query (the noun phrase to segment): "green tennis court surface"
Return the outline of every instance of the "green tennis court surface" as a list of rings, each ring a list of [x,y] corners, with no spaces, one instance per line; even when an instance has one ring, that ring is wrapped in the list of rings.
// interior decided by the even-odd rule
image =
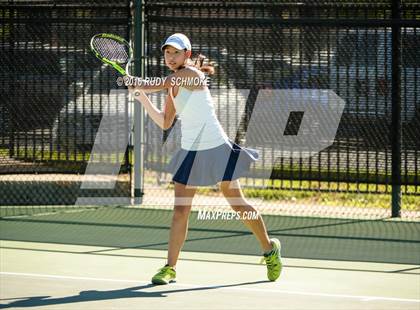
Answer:
[[[177,282],[166,286],[154,286],[150,284],[151,277],[165,262],[171,211],[136,208],[103,208],[64,210],[60,212],[48,212],[48,208],[20,208],[20,210],[3,212],[0,227],[0,308],[14,307],[48,309],[280,309],[420,309],[420,244],[419,223],[383,220],[357,220],[263,215],[270,235],[282,241],[285,268],[278,282],[266,281],[266,266],[259,264],[260,252],[257,242],[240,221],[230,220],[201,221],[197,219],[197,212],[191,213],[188,237],[177,265]]]
[[[163,250],[167,249],[168,237],[172,214],[171,210],[124,207],[110,207],[88,208],[82,206],[54,207],[24,207],[0,207],[0,239],[25,241],[127,248],[137,248]],[[284,256],[295,258],[379,262],[420,265],[420,222],[406,222],[399,220],[380,219],[372,220],[305,217],[289,216],[263,215],[270,236],[280,238],[284,251]],[[193,211],[190,216],[188,237],[183,250],[188,251],[251,255],[260,255],[260,249],[256,239],[240,220],[201,220],[197,218],[198,212]]]
[[[406,265],[285,259],[285,270],[279,282],[268,282],[265,278],[265,267],[255,263],[256,257],[251,256],[189,252],[184,252],[178,266],[178,282],[167,286],[152,286],[149,281],[151,276],[164,261],[165,252],[157,250],[124,249],[101,247],[63,245],[2,241],[1,258],[1,308],[14,307],[23,307],[53,309],[319,309],[418,309],[420,289],[418,269]]]

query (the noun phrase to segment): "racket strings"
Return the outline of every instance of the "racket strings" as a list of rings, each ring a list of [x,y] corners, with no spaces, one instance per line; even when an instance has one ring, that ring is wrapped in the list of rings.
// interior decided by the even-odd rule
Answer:
[[[99,37],[94,39],[93,44],[94,49],[100,54],[100,56],[112,61],[119,63],[126,63],[129,58],[129,48],[125,44],[121,43],[109,38],[103,38]]]

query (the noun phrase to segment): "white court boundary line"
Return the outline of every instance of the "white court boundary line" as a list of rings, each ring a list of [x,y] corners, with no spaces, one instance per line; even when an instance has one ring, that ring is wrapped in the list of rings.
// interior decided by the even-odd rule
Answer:
[[[409,299],[388,297],[376,296],[351,295],[308,292],[304,292],[287,290],[267,289],[236,287],[226,287],[223,285],[205,285],[203,286],[191,284],[185,284],[171,283],[169,287],[177,286],[179,287],[198,288],[223,289],[230,290],[249,291],[267,293],[279,293],[297,295],[311,296],[324,297],[357,299],[361,301],[373,301],[377,300],[420,303],[420,300],[416,299]],[[39,277],[66,280],[77,280],[100,281],[127,283],[148,284],[152,283],[149,281],[143,281],[119,279],[99,278],[83,277],[69,276],[28,273],[4,272],[0,272],[0,275],[6,275],[28,277]]]

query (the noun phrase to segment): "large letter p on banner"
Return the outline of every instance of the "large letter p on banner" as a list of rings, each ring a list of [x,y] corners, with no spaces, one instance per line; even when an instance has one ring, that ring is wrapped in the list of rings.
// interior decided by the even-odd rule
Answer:
[[[265,146],[281,152],[277,154],[279,157],[296,158],[306,158],[314,155],[333,144],[334,140],[345,105],[345,101],[335,94],[333,90],[313,89],[283,89],[275,90],[263,89],[260,90],[251,115],[247,130],[246,139],[247,146]],[[289,126],[293,126],[293,121],[297,131],[293,134],[290,134]],[[297,120],[290,119],[294,115],[299,115],[301,119]]]

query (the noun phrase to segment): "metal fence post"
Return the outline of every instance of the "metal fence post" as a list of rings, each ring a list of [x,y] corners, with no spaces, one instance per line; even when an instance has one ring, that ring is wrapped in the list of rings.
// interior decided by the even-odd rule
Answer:
[[[392,113],[391,134],[392,156],[392,217],[401,217],[401,134],[402,136],[401,127],[401,26],[399,22],[401,17],[401,0],[392,0],[392,18],[394,22],[392,25]]]
[[[143,156],[143,140],[144,132],[143,134],[144,115],[143,110],[140,105],[135,103],[134,106],[134,176],[134,204],[142,204],[143,188],[143,181],[142,176],[144,164],[143,166],[144,159]],[[135,76],[143,77],[143,46],[144,42],[143,27],[144,14],[142,4],[143,6],[143,0],[135,0],[134,5],[135,5],[134,12],[135,10],[134,23],[134,72]]]

